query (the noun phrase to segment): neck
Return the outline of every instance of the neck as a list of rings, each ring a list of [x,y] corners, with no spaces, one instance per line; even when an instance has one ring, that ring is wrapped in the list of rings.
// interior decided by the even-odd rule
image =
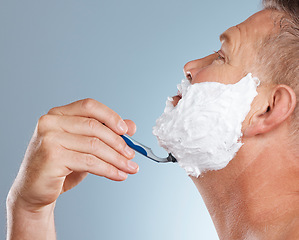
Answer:
[[[275,141],[271,142],[267,141],[261,137],[260,139],[248,140],[240,150],[236,157],[231,161],[227,167],[221,170],[207,172],[203,174],[198,178],[192,178],[204,200],[214,223],[220,239],[299,239],[299,189],[298,185],[299,177],[299,159],[289,151],[285,150],[290,148],[286,141]],[[294,238],[296,233],[298,238]]]

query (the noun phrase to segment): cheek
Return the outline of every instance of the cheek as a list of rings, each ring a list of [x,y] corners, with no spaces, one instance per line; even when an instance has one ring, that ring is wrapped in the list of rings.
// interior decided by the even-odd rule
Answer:
[[[248,130],[252,124],[253,124],[255,115],[257,114],[260,108],[258,95],[253,101],[251,105],[251,106],[250,110],[242,124],[242,133],[244,137],[247,137],[246,130]]]
[[[245,119],[242,125],[242,133],[246,133],[246,128],[251,129],[259,120],[261,116],[265,114],[269,105],[269,93],[268,88],[265,88],[260,86],[260,87],[257,88],[257,92],[258,94],[254,99],[251,105],[251,106],[250,110]]]
[[[192,78],[192,84],[196,83],[205,82],[218,82],[226,84],[233,84],[239,81],[243,77],[242,71],[239,71],[239,69],[235,69],[225,64],[219,64],[215,63],[215,64],[202,69],[195,74]]]
[[[192,84],[196,83],[205,82],[221,82],[220,73],[219,75],[219,70],[217,70],[211,67],[207,67],[203,69],[202,69],[195,74],[195,76],[192,76]]]
[[[244,121],[243,121],[241,130],[243,137],[246,137],[246,134],[245,133],[247,128],[249,127],[252,116],[253,115],[252,110],[247,114],[247,115]]]

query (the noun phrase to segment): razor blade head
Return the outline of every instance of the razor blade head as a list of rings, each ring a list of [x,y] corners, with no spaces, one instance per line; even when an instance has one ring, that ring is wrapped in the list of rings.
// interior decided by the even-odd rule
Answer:
[[[173,163],[178,161],[176,159],[170,152],[168,158],[167,156],[168,161],[173,162]]]

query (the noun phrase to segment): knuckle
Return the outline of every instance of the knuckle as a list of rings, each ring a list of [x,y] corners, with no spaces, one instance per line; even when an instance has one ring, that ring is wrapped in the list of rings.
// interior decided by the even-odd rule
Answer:
[[[88,119],[87,122],[88,126],[91,130],[95,130],[96,129],[98,125],[98,121],[94,119]]]
[[[50,132],[50,133],[45,134],[42,139],[40,144],[42,151],[45,155],[46,156],[45,158],[47,159],[52,158],[50,159],[55,158],[55,157],[59,151],[58,150],[55,138],[56,138],[55,134]]]
[[[48,114],[55,114],[57,111],[57,107],[55,107],[51,108],[48,112]]]
[[[107,165],[105,170],[105,174],[106,176],[111,178],[112,177],[116,177],[118,174],[118,170],[114,167],[110,165]]]
[[[122,138],[117,135],[116,135],[114,140],[113,140],[115,148],[117,151],[122,151],[125,147],[126,144],[125,143],[122,139]]]
[[[124,158],[122,155],[117,153],[115,157],[114,156],[116,164],[116,165],[120,167],[125,167],[126,165]]]
[[[83,99],[81,105],[83,110],[88,111],[92,110],[94,108],[95,104],[95,100],[90,98],[85,98],[87,99]]]
[[[107,111],[106,116],[107,123],[108,122],[112,123],[116,123],[120,120],[120,116],[119,118],[118,114],[111,110],[112,111]]]
[[[40,117],[38,121],[37,128],[38,133],[43,133],[48,129],[50,122],[50,116],[48,115],[44,115]]]
[[[108,174],[112,177],[110,178],[114,178],[117,179],[119,174],[118,175],[118,170],[116,168],[112,167],[110,169],[110,174]]]
[[[90,168],[92,168],[97,164],[97,160],[94,156],[90,154],[86,154],[85,157],[84,161],[85,163],[86,168],[87,172]]]
[[[91,139],[90,137],[89,144],[91,152],[95,152],[99,147],[100,143],[100,140],[98,138],[94,137],[92,137]]]
[[[61,107],[55,107],[51,108],[48,112],[48,114],[53,115],[64,115],[64,113],[62,111]]]

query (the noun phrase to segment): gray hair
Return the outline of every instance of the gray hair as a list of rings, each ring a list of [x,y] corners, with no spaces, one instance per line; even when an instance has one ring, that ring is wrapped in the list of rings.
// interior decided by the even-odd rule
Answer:
[[[274,84],[284,84],[290,86],[295,91],[297,99],[297,104],[293,116],[293,130],[292,134],[295,138],[295,143],[299,144],[299,0],[263,0],[264,9],[276,10],[283,13],[283,17],[278,20],[280,27],[278,33],[271,34],[269,38],[265,39],[259,52],[258,57],[260,66],[263,66],[263,71],[269,81]]]

